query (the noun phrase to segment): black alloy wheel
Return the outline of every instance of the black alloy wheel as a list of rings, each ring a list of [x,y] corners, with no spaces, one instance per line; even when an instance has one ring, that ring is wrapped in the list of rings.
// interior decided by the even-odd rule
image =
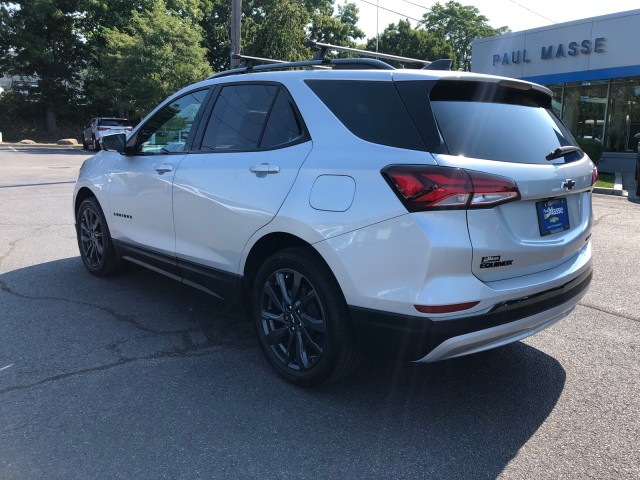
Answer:
[[[314,367],[322,357],[327,326],[325,310],[314,286],[302,273],[291,269],[280,269],[270,275],[263,287],[261,306],[261,318],[262,330],[273,355],[287,368],[297,371],[305,371]]]
[[[81,257],[85,266],[90,273],[100,276],[106,276],[116,272],[119,269],[121,262],[115,251],[104,215],[97,201],[94,197],[89,197],[81,203],[77,213],[76,221],[77,239]]]
[[[266,260],[256,275],[253,291],[253,315],[260,344],[271,365],[285,378],[292,383],[303,386],[312,386],[329,381],[336,381],[346,376],[356,367],[360,357],[355,348],[355,343],[347,307],[337,282],[325,264],[306,250],[298,248],[281,251]]]

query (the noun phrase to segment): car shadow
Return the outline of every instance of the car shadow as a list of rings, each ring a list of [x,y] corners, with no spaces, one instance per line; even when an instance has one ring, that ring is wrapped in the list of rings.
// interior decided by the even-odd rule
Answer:
[[[119,437],[118,448],[128,452],[157,448],[151,439],[148,446],[129,432],[133,425],[153,425],[153,437],[170,439],[192,456],[194,468],[205,468],[198,461],[216,450],[212,465],[222,469],[242,464],[247,478],[270,477],[302,478],[317,461],[323,465],[322,478],[496,478],[551,414],[563,391],[567,374],[556,359],[522,342],[486,352],[432,364],[412,364],[367,357],[353,377],[341,383],[310,389],[297,388],[281,380],[266,363],[242,310],[152,272],[138,269],[108,279],[89,276],[78,257],[36,265],[0,274],[0,293],[5,329],[20,329],[21,339],[42,338],[41,329],[49,330],[48,343],[12,350],[10,334],[0,341],[5,357],[14,351],[32,365],[49,361],[47,377],[0,377],[0,392],[30,391],[24,384],[53,387],[60,378],[75,379],[84,386],[71,397],[58,392],[60,403],[31,429],[47,433],[33,445],[13,444],[19,459],[36,461],[29,452],[46,450],[49,441],[64,444],[63,438],[99,438],[105,428]],[[39,418],[39,403],[29,396],[42,394],[36,390],[15,404],[14,418]],[[49,416],[61,415],[68,407],[76,418],[92,418],[70,423],[58,434],[46,424],[62,422]],[[125,477],[135,474],[138,456],[118,459],[117,470]],[[172,471],[163,458],[156,458],[158,472]],[[97,443],[95,455],[110,455],[109,446]],[[180,470],[182,478],[197,478],[197,471]],[[274,449],[287,451],[286,469]],[[83,347],[86,357],[72,355],[68,350]],[[81,455],[58,446],[58,455]],[[118,423],[125,404],[129,416],[126,422]],[[98,372],[101,376],[88,378],[88,372]],[[251,469],[240,461],[256,462]],[[99,403],[99,414],[90,409]],[[81,334],[91,325],[91,334]],[[136,374],[124,378],[133,368]]]

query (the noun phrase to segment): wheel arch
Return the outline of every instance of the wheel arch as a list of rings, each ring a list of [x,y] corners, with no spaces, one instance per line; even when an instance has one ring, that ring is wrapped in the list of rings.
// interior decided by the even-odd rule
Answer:
[[[273,232],[266,235],[256,242],[251,248],[244,263],[243,276],[243,299],[247,301],[250,299],[250,294],[255,276],[262,263],[269,257],[279,251],[292,248],[302,248],[323,263],[338,284],[336,277],[330,266],[319,252],[311,244],[297,236],[288,233],[280,232]]]
[[[77,214],[79,208],[83,201],[90,197],[94,197],[97,201],[97,196],[89,187],[83,187],[77,192],[74,205],[74,219]]]

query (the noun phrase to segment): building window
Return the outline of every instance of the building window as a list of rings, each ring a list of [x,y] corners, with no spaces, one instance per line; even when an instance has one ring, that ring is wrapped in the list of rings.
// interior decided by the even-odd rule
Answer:
[[[553,94],[552,101],[552,108],[558,117],[561,117],[562,113],[563,93],[564,88],[564,84],[547,85],[547,87],[551,90]]]
[[[630,152],[635,150],[637,142],[634,138],[635,134],[640,132],[640,77],[611,80],[611,84],[608,113],[608,122],[605,143],[605,150],[612,152]]]
[[[564,92],[563,121],[574,135],[577,138],[588,138],[595,139],[602,141],[604,132],[604,128],[607,99],[608,84],[604,81],[590,81],[592,82],[572,83],[567,84]]]

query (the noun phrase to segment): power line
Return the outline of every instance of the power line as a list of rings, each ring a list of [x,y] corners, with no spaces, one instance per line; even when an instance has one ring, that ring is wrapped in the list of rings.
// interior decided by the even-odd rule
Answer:
[[[475,25],[482,25],[482,22],[479,22],[465,19],[444,13],[445,12],[438,12],[436,13],[451,19],[470,24]],[[408,0],[400,0],[402,1],[425,10],[433,13],[433,9]]]
[[[538,16],[553,23],[553,24],[557,24],[557,22],[553,20],[552,20],[545,16],[532,10],[529,8],[513,0],[508,0],[510,1],[514,4]]]
[[[407,15],[401,13],[378,5],[371,2],[367,0],[359,0],[368,4],[384,10],[410,19],[420,23],[424,21],[424,19],[417,19]],[[437,12],[438,14],[463,23],[474,25],[483,25],[483,22],[474,21],[458,17],[442,12]],[[434,12],[432,8],[413,2],[409,0],[400,0],[406,3],[418,7],[430,12]]]
[[[421,22],[421,20],[401,13],[390,9],[388,8],[377,5],[377,4],[367,0],[358,0],[360,1],[378,8],[403,17],[410,19],[417,22]]]

